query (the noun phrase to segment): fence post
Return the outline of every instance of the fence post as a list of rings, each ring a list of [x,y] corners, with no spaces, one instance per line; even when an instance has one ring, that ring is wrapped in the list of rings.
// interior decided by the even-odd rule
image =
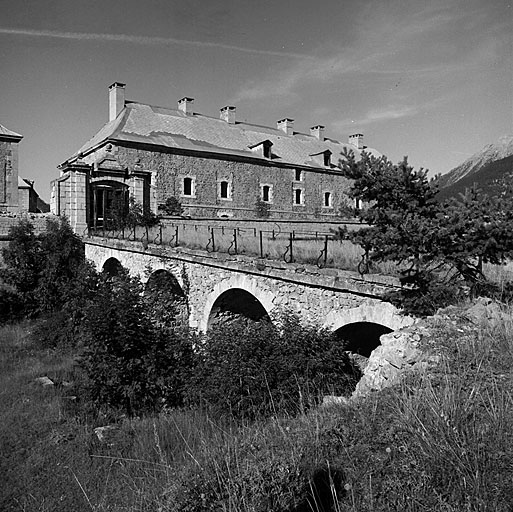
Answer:
[[[178,246],[179,240],[179,226],[177,225],[175,229],[175,247]]]
[[[263,251],[263,234],[261,229],[259,232],[259,239],[260,253],[260,257],[263,258],[264,258]]]

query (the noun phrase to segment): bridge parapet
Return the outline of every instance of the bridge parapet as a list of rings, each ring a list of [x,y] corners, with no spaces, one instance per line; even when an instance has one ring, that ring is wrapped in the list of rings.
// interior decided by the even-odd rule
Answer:
[[[172,248],[155,245],[147,245],[137,241],[119,240],[114,240],[110,238],[90,237],[84,239],[85,243],[102,247],[142,254],[162,260],[173,260],[177,262],[186,262],[250,275],[263,276],[282,281],[331,290],[350,293],[366,297],[381,297],[385,292],[400,288],[400,283],[398,277],[375,274],[361,275],[357,272],[331,268],[324,268],[320,269],[315,265],[295,263],[290,263],[241,255],[231,255],[224,253],[212,253],[180,247]]]

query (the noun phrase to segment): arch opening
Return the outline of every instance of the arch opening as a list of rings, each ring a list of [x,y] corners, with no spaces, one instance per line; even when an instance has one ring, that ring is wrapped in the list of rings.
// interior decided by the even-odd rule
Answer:
[[[208,320],[207,329],[236,321],[244,320],[250,322],[271,322],[270,316],[262,304],[256,297],[246,290],[239,288],[233,288],[222,293],[215,301],[211,309]]]
[[[392,332],[392,329],[380,324],[371,322],[354,322],[343,326],[335,331],[335,337],[344,344],[346,351],[356,354],[365,358],[369,358],[371,354],[380,344],[380,336]]]
[[[144,295],[147,303],[156,322],[166,326],[176,325],[176,323],[187,324],[189,314],[188,303],[186,295],[175,276],[166,270],[161,269],[152,273],[145,284]]]
[[[106,274],[111,277],[115,277],[120,275],[123,272],[124,268],[118,259],[113,257],[109,257],[104,263],[102,269],[102,273]]]

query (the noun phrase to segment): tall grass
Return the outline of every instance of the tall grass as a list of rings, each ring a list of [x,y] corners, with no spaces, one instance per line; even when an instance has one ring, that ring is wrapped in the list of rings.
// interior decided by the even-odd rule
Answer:
[[[411,375],[399,385],[358,402],[318,409],[294,418],[274,418],[265,422],[237,423],[229,418],[214,418],[199,410],[169,410],[155,417],[135,419],[103,415],[100,410],[84,416],[80,396],[72,400],[65,386],[42,389],[32,379],[45,373],[58,382],[80,378],[72,368],[72,356],[39,349],[26,334],[31,326],[4,327],[0,333],[0,396],[1,417],[0,510],[189,511],[354,511],[510,511],[513,497],[513,314],[507,307],[484,306],[482,319],[462,308],[452,310],[451,316],[428,320],[421,344],[440,358],[439,364],[425,372]],[[109,423],[117,426],[108,442],[101,443],[94,434],[95,427]]]
[[[193,223],[185,221],[168,223],[149,229],[147,238],[145,228],[139,226],[135,231],[125,230],[98,231],[108,237],[142,240],[148,239],[150,243],[171,247],[184,247],[190,249],[218,253],[256,257],[270,260],[317,265],[321,267],[335,268],[354,271],[361,269],[363,250],[348,240],[337,240],[335,235],[338,224],[302,224],[290,225],[274,222],[258,224],[243,221],[238,225],[219,222],[197,220]],[[367,272],[397,275],[397,265],[392,263],[373,263]],[[349,224],[347,229],[355,229],[358,224]]]

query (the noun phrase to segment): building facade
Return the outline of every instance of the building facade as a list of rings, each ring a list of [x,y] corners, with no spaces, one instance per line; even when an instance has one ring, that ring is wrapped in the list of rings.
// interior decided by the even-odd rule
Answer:
[[[237,120],[235,106],[221,108],[219,119],[193,112],[193,98],[182,98],[175,109],[159,107],[125,100],[125,84],[115,83],[109,88],[109,122],[88,142],[60,166],[61,176],[52,183],[52,212],[67,216],[76,231],[104,224],[115,201],[127,202],[130,196],[155,212],[171,197],[179,200],[186,216],[209,218],[254,218],[259,216],[262,203],[271,219],[331,219],[339,214],[340,208],[350,202],[345,194],[350,182],[340,174],[338,162],[343,151],[352,150],[358,156],[363,149],[377,155],[375,150],[364,147],[362,134],[351,135],[345,144],[324,136],[324,125],[314,125],[308,134],[294,131],[294,120],[287,118],[278,121],[275,127],[260,126]]]
[[[18,144],[24,136],[11,131],[0,124],[0,213],[13,213],[17,212],[19,207],[18,188]]]

